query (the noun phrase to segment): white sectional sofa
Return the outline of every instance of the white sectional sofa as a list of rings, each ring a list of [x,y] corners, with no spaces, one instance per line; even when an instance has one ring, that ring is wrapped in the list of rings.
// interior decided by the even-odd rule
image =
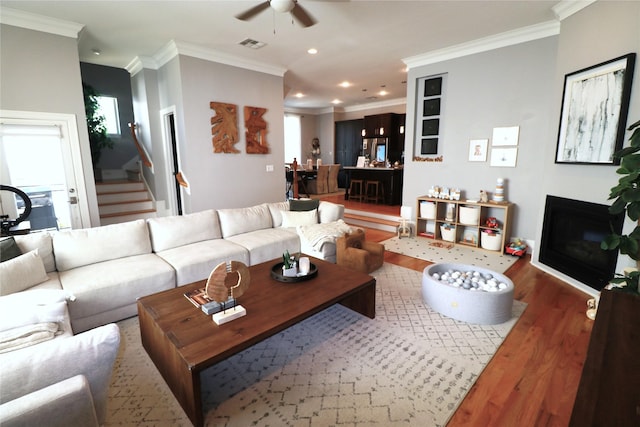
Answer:
[[[302,207],[295,201],[263,204],[246,208],[210,210],[186,215],[142,220],[87,229],[33,234],[13,237],[22,255],[0,264],[0,337],[6,339],[15,326],[28,327],[37,319],[38,325],[55,325],[56,331],[37,331],[41,334],[51,333],[56,339],[13,350],[0,340],[0,425],[23,425],[19,420],[40,420],[53,413],[51,399],[56,399],[62,387],[72,390],[70,399],[79,402],[77,415],[84,426],[104,423],[107,387],[119,345],[119,333],[115,322],[137,314],[136,302],[139,297],[207,278],[214,267],[223,261],[236,260],[252,265],[283,256],[283,252],[301,252],[335,262],[335,238],[351,229],[343,222],[344,206],[326,202],[315,202],[318,208]]]

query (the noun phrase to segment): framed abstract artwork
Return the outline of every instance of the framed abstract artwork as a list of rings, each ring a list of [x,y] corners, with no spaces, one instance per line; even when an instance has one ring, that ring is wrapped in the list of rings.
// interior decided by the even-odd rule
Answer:
[[[566,75],[565,79],[555,163],[612,165],[620,163],[612,155],[622,147],[631,91],[631,86],[636,54],[632,53]]]

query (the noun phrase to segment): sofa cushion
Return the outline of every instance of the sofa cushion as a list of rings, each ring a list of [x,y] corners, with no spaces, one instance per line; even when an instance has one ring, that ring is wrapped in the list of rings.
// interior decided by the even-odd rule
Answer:
[[[318,208],[320,201],[311,199],[307,200],[293,199],[289,201],[291,211],[308,211],[313,210]]]
[[[180,216],[173,216],[147,219],[149,228],[153,251],[158,252],[197,242],[214,239],[220,239],[222,236],[218,219],[215,210],[208,210]]]
[[[299,226],[317,224],[318,222],[317,210],[315,209],[308,211],[281,211],[282,219],[282,227],[295,227]]]
[[[40,283],[44,282],[48,279],[42,259],[38,256],[37,249],[4,262],[0,263],[0,295],[6,295],[24,290]]]
[[[37,426],[58,427],[80,426],[87,427],[99,426],[89,383],[84,375],[77,375],[13,400],[0,406],[0,425],[8,427],[21,426]]]
[[[37,250],[39,255],[43,261],[45,269],[48,273],[56,271],[55,261],[53,251],[52,238],[49,232],[38,232],[36,233],[32,233],[25,235],[20,235],[14,236],[17,244],[23,253],[38,249]]]
[[[145,221],[141,219],[135,221],[92,228],[63,231],[53,234],[53,243],[56,265],[59,272],[96,263],[127,257],[151,253],[151,245],[148,228]]]
[[[269,209],[272,217],[272,226],[275,228],[280,227],[282,223],[282,211],[286,211],[290,210],[288,200],[283,202],[279,202],[267,203]]]
[[[247,248],[249,252],[249,258],[250,265],[254,265],[263,262],[276,258],[281,259],[282,254],[287,250],[292,254],[300,252],[300,240],[294,229],[276,228],[270,228],[241,234],[230,237],[228,240]]]
[[[157,253],[158,256],[162,258],[176,270],[176,279],[177,287],[197,281],[207,279],[214,268],[223,261],[234,260],[249,264],[249,251],[245,248],[232,242],[222,239],[213,239],[171,249]]]
[[[143,254],[97,263],[59,272],[60,281],[64,289],[72,293],[76,298],[73,304],[69,304],[69,310],[72,324],[75,330],[74,320],[90,316],[119,307],[135,303],[137,298],[175,287],[175,271],[171,266],[155,254]]]
[[[344,218],[344,205],[337,204],[329,202],[321,201],[318,207],[318,215],[319,223],[329,223],[334,222],[340,220]]]
[[[19,256],[23,253],[20,249],[15,241],[14,237],[7,237],[0,240],[0,262],[3,262]]]
[[[240,234],[273,227],[272,226],[272,218],[267,204],[263,204],[251,207],[234,209],[221,209],[217,211],[220,222],[220,225],[223,237],[226,238]]]
[[[56,339],[31,347],[0,355],[0,385],[0,404],[13,400],[76,375],[84,375],[89,382],[99,423],[105,423],[107,395],[113,367],[120,343],[120,334],[117,325],[109,324],[78,335]]]

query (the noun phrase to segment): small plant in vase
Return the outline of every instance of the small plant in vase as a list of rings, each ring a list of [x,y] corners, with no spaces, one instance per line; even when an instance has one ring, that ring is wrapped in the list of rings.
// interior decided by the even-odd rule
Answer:
[[[295,257],[291,256],[288,250],[283,253],[283,276],[288,277],[295,277],[297,274],[297,267]]]

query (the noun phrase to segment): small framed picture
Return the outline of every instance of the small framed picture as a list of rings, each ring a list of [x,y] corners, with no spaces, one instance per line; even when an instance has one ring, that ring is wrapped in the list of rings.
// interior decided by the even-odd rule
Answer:
[[[472,139],[469,143],[469,156],[468,160],[475,162],[485,162],[487,158],[488,139]]]
[[[512,148],[493,148],[491,154],[491,160],[490,165],[500,167],[516,167],[517,149],[518,148],[514,147]]]

